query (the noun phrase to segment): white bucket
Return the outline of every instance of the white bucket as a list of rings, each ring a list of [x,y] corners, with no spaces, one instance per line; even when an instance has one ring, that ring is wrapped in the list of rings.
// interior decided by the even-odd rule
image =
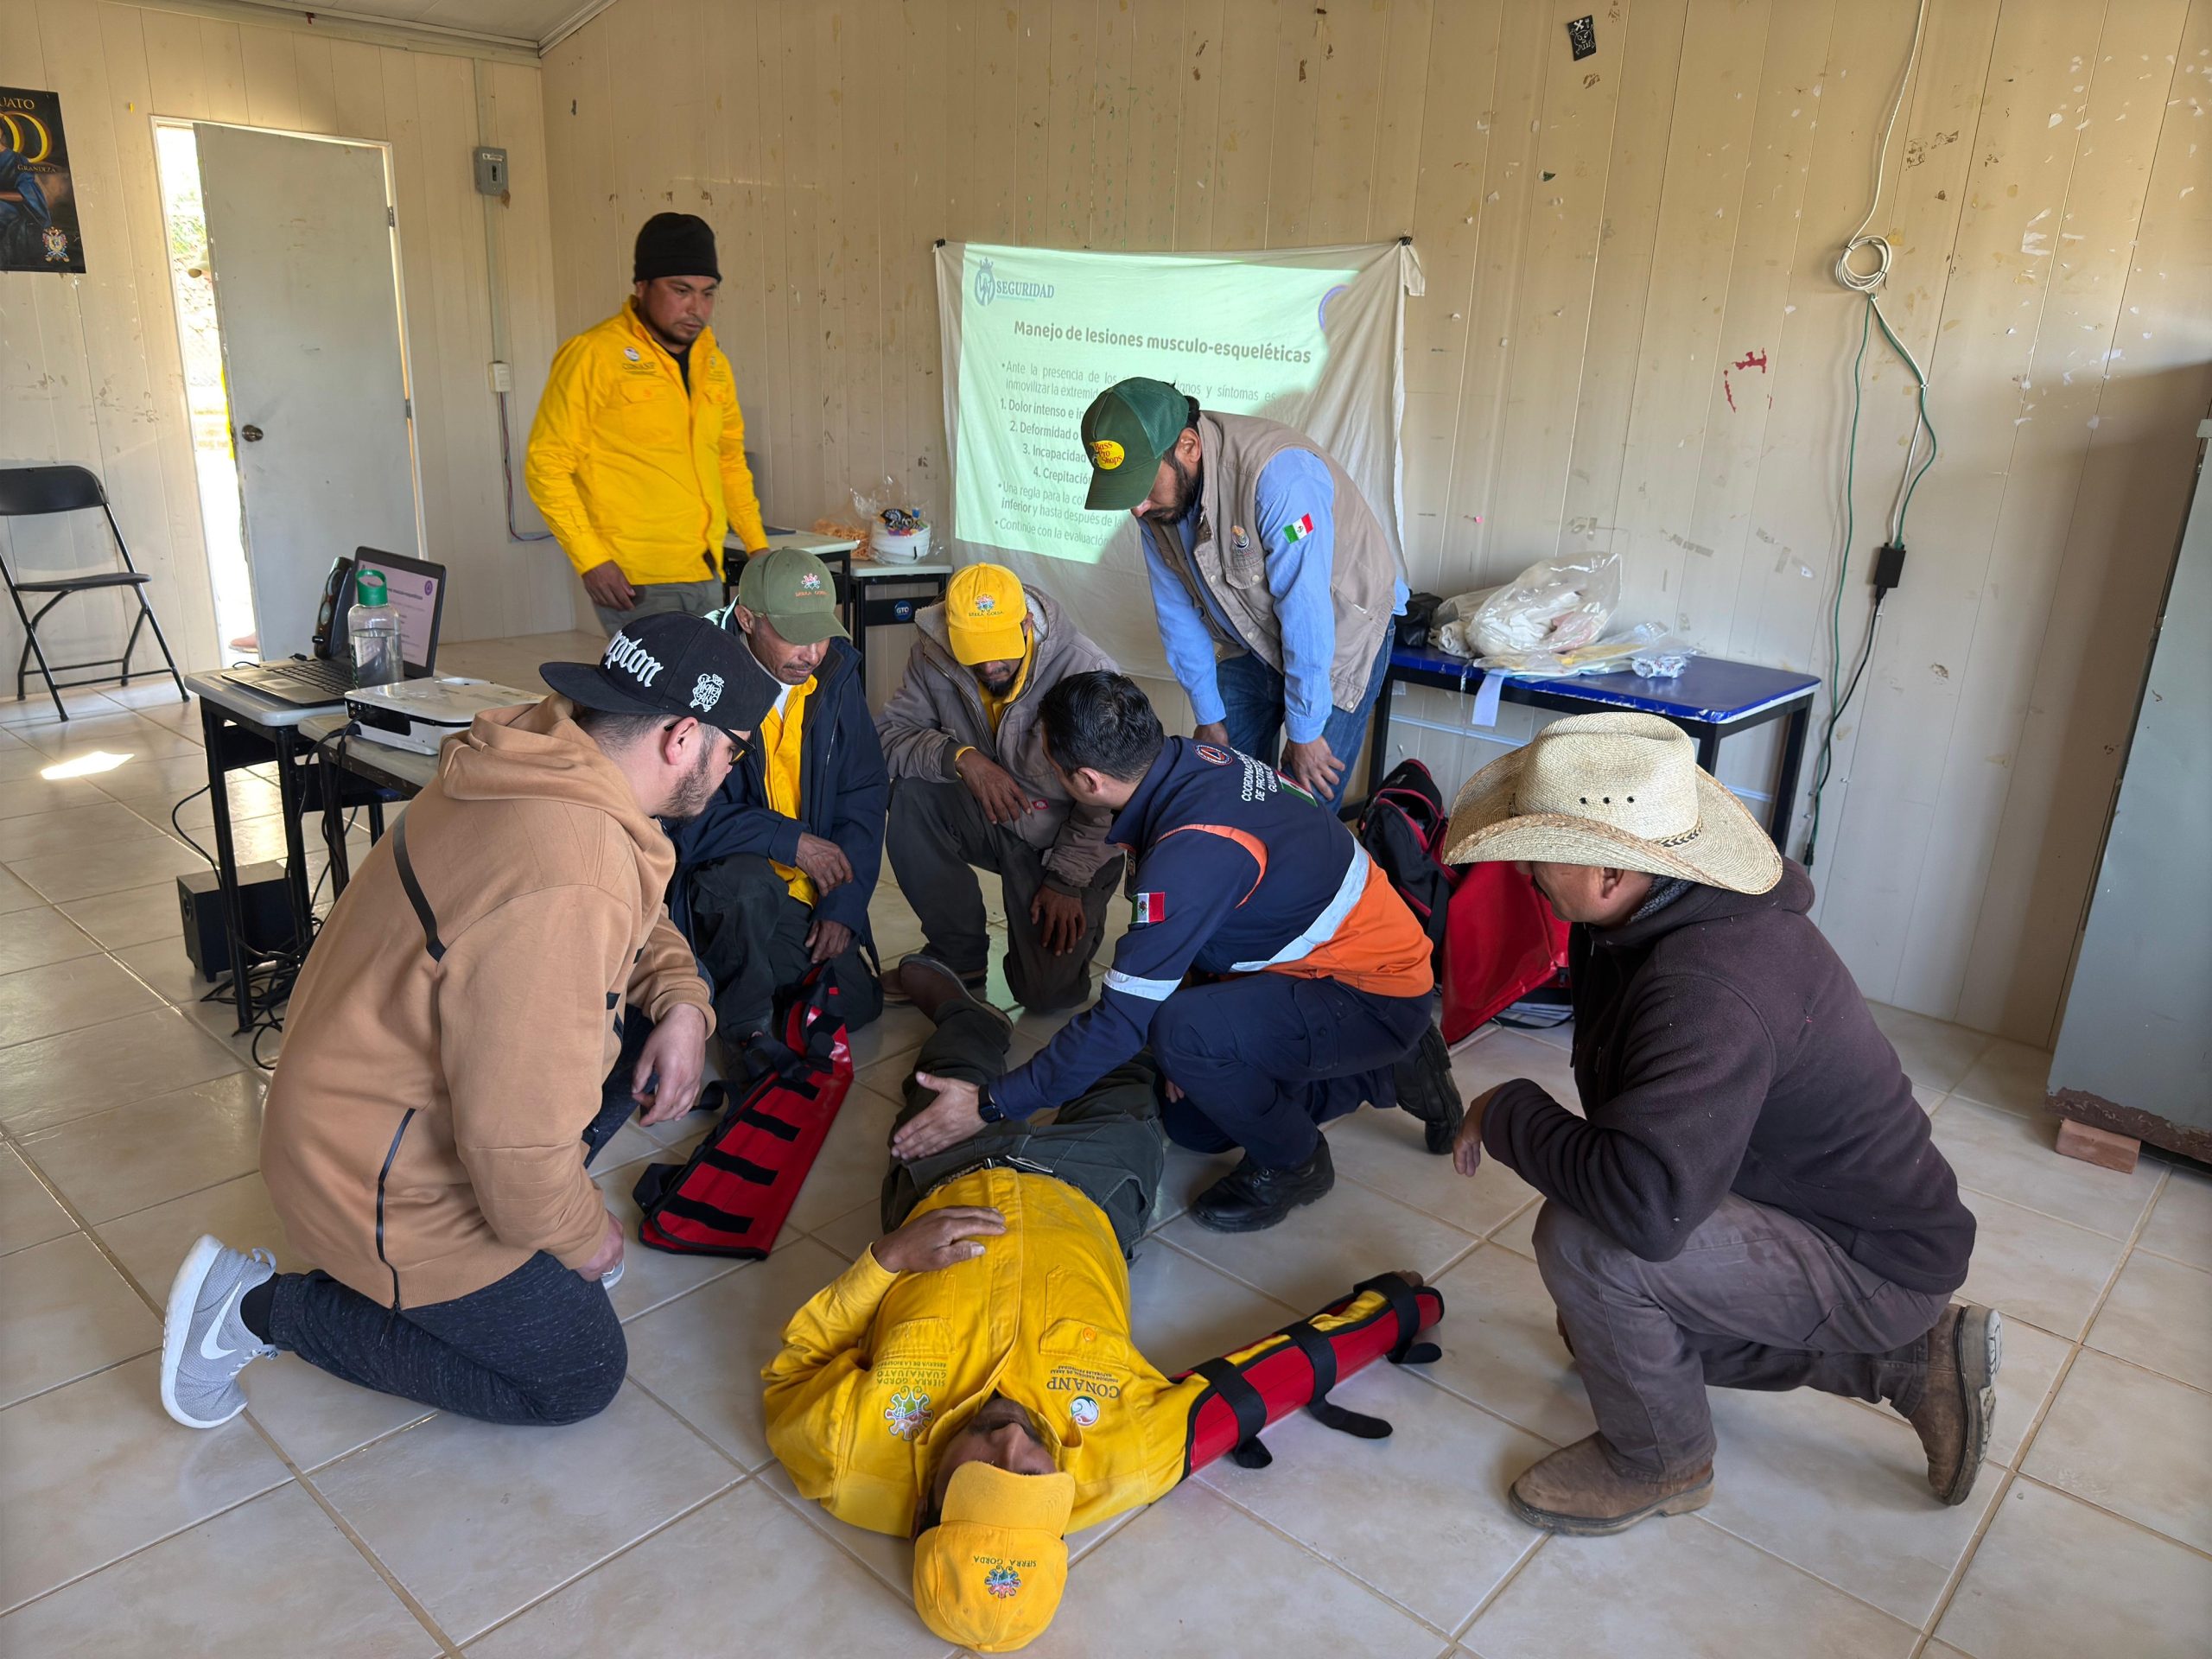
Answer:
[[[931,529],[926,524],[909,532],[894,531],[879,519],[872,525],[869,539],[870,556],[877,562],[893,563],[912,563],[927,558],[931,543]]]

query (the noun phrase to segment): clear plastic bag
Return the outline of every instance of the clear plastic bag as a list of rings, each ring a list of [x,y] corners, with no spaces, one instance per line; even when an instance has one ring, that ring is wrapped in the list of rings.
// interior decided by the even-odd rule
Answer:
[[[1473,611],[1465,634],[1472,656],[1484,658],[1522,652],[1565,652],[1588,646],[1600,639],[1618,605],[1620,593],[1620,562],[1618,554],[1606,552],[1538,561],[1506,585],[1491,591]]]
[[[1659,623],[1646,621],[1606,639],[1563,650],[1544,650],[1499,652],[1477,658],[1477,665],[1487,671],[1527,677],[1556,677],[1625,671],[1637,655],[1649,652],[1668,636],[1666,629]]]
[[[1670,679],[1681,677],[1686,670],[1689,659],[1699,653],[1697,648],[1673,637],[1666,637],[1655,641],[1635,653],[1631,659],[1632,671],[1643,678]]]

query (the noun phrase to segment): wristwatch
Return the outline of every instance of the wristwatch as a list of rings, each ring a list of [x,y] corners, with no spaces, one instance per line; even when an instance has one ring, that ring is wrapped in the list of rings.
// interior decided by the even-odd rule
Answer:
[[[994,1102],[988,1082],[982,1082],[977,1084],[977,1113],[981,1121],[988,1125],[1006,1121],[1006,1113]]]

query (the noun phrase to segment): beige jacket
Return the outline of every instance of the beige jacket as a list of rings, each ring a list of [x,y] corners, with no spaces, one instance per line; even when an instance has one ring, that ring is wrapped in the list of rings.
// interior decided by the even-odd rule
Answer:
[[[435,1304],[486,1287],[543,1249],[573,1268],[594,1255],[604,1232],[606,1205],[584,1168],[580,1136],[599,1110],[602,1081],[616,1060],[625,1001],[659,1020],[681,1001],[712,1017],[708,990],[662,902],[675,851],[622,776],[555,699],[483,715],[442,749],[437,777],[405,810],[406,849],[430,916],[427,924],[406,893],[389,833],[363,863],[315,943],[289,1002],[283,1052],[265,1098],[261,1166],[273,1205],[299,1254],[351,1287],[385,1306]]]
[[[1042,855],[1049,884],[1070,893],[1080,893],[1115,852],[1104,842],[1111,811],[1076,805],[1046,756],[1040,714],[1042,701],[1055,684],[1075,673],[1118,670],[1116,662],[1077,629],[1056,601],[1039,588],[1024,585],[1034,638],[1034,659],[1019,694],[1007,705],[994,734],[972,671],[960,664],[951,651],[944,603],[922,609],[913,618],[917,633],[903,681],[875,722],[889,775],[938,782],[959,781],[956,760],[962,747],[973,747],[1009,772],[1040,805],[1009,827]]]
[[[1230,531],[1258,524],[1257,486],[1267,461],[1287,449],[1306,449],[1323,460],[1334,482],[1335,547],[1332,579],[1336,629],[1331,670],[1332,700],[1338,709],[1356,709],[1365,691],[1384,632],[1392,626],[1398,567],[1379,521],[1349,474],[1306,435],[1286,425],[1260,417],[1205,412],[1198,420],[1203,467],[1201,513],[1193,549],[1186,556],[1179,526],[1147,522],[1143,527],[1166,565],[1181,579],[1226,656],[1250,651],[1279,672],[1284,669],[1281,631],[1267,578],[1265,550],[1255,534],[1241,550]],[[1215,624],[1209,594],[1235,625],[1239,638],[1227,638]]]

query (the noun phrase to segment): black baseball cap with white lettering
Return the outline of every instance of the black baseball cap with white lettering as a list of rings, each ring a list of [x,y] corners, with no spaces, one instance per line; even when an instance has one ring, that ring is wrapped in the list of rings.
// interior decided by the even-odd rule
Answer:
[[[626,624],[612,638],[599,664],[558,662],[541,664],[540,674],[548,687],[582,708],[609,713],[682,718],[690,716],[734,734],[750,735],[774,703],[778,686],[753,663],[742,634],[725,631],[708,620],[678,613],[652,614]]]

